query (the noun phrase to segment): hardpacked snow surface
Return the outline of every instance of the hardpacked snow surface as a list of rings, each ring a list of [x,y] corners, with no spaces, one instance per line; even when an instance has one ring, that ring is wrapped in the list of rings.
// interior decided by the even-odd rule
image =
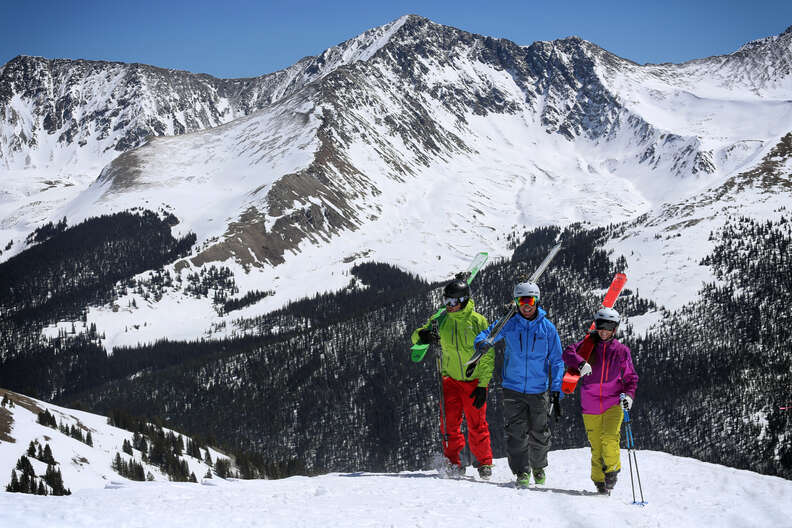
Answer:
[[[280,480],[205,480],[203,484],[113,481],[104,489],[81,489],[66,497],[42,497],[0,492],[0,527],[152,527],[268,526],[275,527],[381,526],[394,527],[474,526],[609,527],[789,526],[792,518],[792,481],[651,451],[637,451],[646,506],[633,506],[626,452],[622,451],[623,472],[612,497],[597,496],[589,479],[589,449],[578,449],[550,452],[547,485],[531,489],[516,489],[505,459],[496,460],[492,481],[480,481],[471,467],[463,480],[441,479],[435,471],[391,473],[337,473],[314,477],[296,477]]]

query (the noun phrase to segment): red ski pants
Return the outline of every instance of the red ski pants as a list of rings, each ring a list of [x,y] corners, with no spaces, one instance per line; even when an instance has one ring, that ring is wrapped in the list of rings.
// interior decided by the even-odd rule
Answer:
[[[460,453],[465,445],[465,438],[462,434],[460,428],[464,412],[467,422],[468,438],[471,451],[481,465],[492,465],[492,455],[489,429],[486,419],[486,402],[482,408],[478,409],[473,406],[473,400],[470,396],[471,392],[478,386],[478,381],[459,381],[449,377],[443,377],[443,389],[445,405],[445,414],[447,434],[447,443],[444,454],[452,464],[460,465]],[[441,432],[445,433],[441,426]]]

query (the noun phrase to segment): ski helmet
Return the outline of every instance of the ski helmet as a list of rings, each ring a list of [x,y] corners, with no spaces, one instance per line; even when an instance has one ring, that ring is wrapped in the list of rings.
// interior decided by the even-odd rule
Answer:
[[[470,297],[470,288],[466,281],[458,279],[454,279],[445,286],[443,290],[443,300],[445,305],[451,307],[455,306],[457,304],[462,304],[462,308],[465,307]]]
[[[538,301],[540,298],[540,290],[537,284],[530,282],[523,282],[515,285],[513,292],[513,296],[515,299],[521,297],[536,297]]]
[[[614,308],[604,308],[606,307],[599,309],[595,315],[595,324],[597,330],[610,330],[614,331],[617,329],[620,322],[620,315]]]

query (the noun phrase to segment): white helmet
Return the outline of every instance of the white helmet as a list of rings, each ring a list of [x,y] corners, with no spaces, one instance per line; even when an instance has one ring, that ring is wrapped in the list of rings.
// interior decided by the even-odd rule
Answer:
[[[603,307],[599,309],[595,315],[595,319],[596,329],[613,330],[615,331],[620,322],[620,315],[615,309]]]
[[[535,297],[540,300],[540,290],[537,284],[530,282],[523,282],[515,285],[513,292],[513,296],[515,299],[520,297],[529,296]]]

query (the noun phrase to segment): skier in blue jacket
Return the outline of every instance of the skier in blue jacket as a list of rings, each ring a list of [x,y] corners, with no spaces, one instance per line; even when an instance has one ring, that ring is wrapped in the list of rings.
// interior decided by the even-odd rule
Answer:
[[[529,486],[532,472],[535,484],[544,484],[546,480],[547,455],[550,445],[549,409],[551,400],[558,413],[561,386],[564,368],[560,338],[554,325],[547,319],[545,310],[539,307],[540,291],[536,283],[524,282],[516,285],[512,292],[519,311],[505,324],[494,342],[505,340],[505,354],[502,375],[504,418],[509,466],[517,478],[517,486]],[[483,347],[497,321],[475,337],[476,348]]]

